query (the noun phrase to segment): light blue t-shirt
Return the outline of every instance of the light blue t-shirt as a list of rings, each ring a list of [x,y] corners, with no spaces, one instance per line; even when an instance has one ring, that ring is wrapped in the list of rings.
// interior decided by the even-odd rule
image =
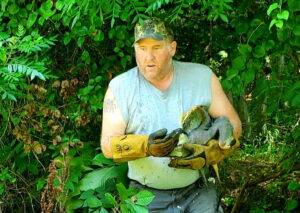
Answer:
[[[209,106],[211,102],[211,81],[212,71],[207,66],[199,64],[173,61],[174,69],[174,74],[172,82],[168,90],[164,91],[159,90],[146,80],[140,73],[136,67],[116,77],[110,82],[110,86],[114,94],[117,103],[121,111],[124,120],[126,124],[125,134],[150,134],[159,129],[167,128],[169,133],[173,130],[181,127],[180,122],[180,116],[185,113],[192,107],[196,105]],[[193,183],[199,178],[199,170],[177,169],[169,167],[170,157],[155,157],[151,156],[128,162],[129,169],[128,173],[128,177],[150,187],[160,189],[171,189],[184,187]]]

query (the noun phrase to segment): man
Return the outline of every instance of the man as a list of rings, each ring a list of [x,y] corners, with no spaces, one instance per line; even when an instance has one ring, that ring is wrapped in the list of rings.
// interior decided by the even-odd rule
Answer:
[[[134,44],[137,66],[113,79],[110,83],[104,99],[103,118],[101,142],[103,154],[108,158],[112,158],[116,161],[128,161],[128,176],[131,181],[130,186],[151,191],[156,197],[148,207],[151,212],[218,212],[217,206],[218,200],[214,186],[203,187],[203,184],[196,183],[199,178],[199,170],[173,168],[169,167],[170,160],[167,156],[177,144],[178,136],[181,132],[180,127],[180,115],[187,112],[194,105],[208,106],[208,112],[213,119],[222,116],[227,117],[232,125],[236,136],[241,136],[241,122],[236,112],[224,93],[219,81],[209,68],[199,64],[178,62],[172,59],[176,51],[176,41],[174,41],[172,32],[160,19],[152,18],[145,21],[144,25],[137,24],[135,28],[135,40]]]

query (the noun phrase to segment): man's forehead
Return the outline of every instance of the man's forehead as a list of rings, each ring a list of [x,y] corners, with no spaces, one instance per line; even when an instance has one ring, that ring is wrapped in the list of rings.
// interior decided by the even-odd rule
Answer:
[[[138,42],[134,43],[139,46],[147,45],[152,46],[157,45],[161,45],[165,44],[165,40],[157,40],[150,38],[142,38],[144,39],[140,39]]]

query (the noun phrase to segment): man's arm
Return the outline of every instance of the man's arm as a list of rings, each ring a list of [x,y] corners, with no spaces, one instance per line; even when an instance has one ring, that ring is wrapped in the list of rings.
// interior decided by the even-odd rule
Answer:
[[[242,127],[240,119],[237,113],[228,99],[221,86],[220,82],[214,73],[212,75],[211,85],[211,89],[212,99],[211,104],[208,110],[209,114],[214,118],[221,117],[219,116],[224,116],[228,118],[232,125],[234,129],[235,136],[240,137],[240,136],[242,132]]]
[[[105,157],[109,158],[113,157],[110,143],[112,138],[117,136],[124,135],[125,131],[126,125],[118,105],[116,102],[112,89],[109,87],[106,93],[104,98],[103,111],[102,124],[101,145],[102,151]]]
[[[106,158],[111,158],[115,161],[121,162],[133,160],[149,156],[154,156],[158,157],[167,156],[174,148],[177,144],[179,136],[183,131],[179,129],[173,131],[167,135],[167,129],[162,129],[155,132],[149,135],[125,135],[126,124],[124,120],[119,107],[115,99],[112,89],[108,88],[104,99],[102,131],[101,142],[102,152]]]

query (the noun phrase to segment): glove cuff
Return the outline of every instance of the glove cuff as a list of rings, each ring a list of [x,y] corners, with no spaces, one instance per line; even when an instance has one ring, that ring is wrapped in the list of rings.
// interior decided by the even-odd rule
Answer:
[[[119,162],[124,162],[148,156],[147,151],[148,153],[148,140],[149,136],[147,135],[121,135],[123,136],[119,136],[112,138],[111,143],[111,147],[113,158],[114,161]]]

